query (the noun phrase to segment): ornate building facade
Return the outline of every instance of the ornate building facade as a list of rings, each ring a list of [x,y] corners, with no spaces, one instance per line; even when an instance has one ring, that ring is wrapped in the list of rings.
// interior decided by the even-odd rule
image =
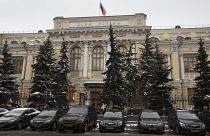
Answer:
[[[140,53],[139,47],[141,47],[145,39],[147,32],[151,32],[151,36],[158,44],[165,55],[168,62],[173,68],[170,76],[173,80],[172,84],[176,87],[171,94],[174,101],[174,106],[177,108],[182,108],[191,109],[192,107],[191,98],[193,94],[194,80],[193,80],[198,74],[193,69],[194,65],[196,62],[195,56],[197,52],[198,48],[199,37],[202,37],[205,41],[205,46],[209,54],[210,48],[210,27],[192,28],[182,28],[178,26],[176,28],[166,29],[152,29],[152,27],[146,25],[146,15],[142,13],[138,13],[133,15],[109,16],[101,17],[103,16],[89,17],[75,17],[71,18],[57,17],[54,18],[54,28],[50,29],[45,32],[40,31],[36,33],[0,33],[0,49],[6,40],[9,44],[9,47],[13,57],[13,63],[16,64],[16,74],[19,85],[19,90],[21,93],[21,98],[20,105],[26,105],[31,85],[31,81],[33,76],[33,72],[31,66],[37,60],[35,60],[39,47],[49,35],[51,39],[56,53],[56,58],[58,58],[61,44],[63,37],[68,43],[68,53],[70,61],[71,71],[68,75],[68,78],[70,82],[69,89],[69,104],[82,103],[90,104],[100,109],[101,104],[100,99],[100,92],[102,91],[103,77],[101,73],[105,71],[106,68],[105,63],[109,56],[106,52],[110,50],[109,43],[109,39],[108,32],[109,26],[111,23],[117,36],[117,40],[119,40],[118,47],[121,52],[126,52],[129,46],[129,42],[135,42],[135,49],[132,51],[138,54],[135,56],[139,59]]]

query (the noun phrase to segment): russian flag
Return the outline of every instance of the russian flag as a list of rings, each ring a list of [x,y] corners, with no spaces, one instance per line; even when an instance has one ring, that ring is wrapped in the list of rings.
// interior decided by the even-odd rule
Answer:
[[[106,15],[106,11],[104,7],[100,1],[100,7],[101,11],[104,16]]]

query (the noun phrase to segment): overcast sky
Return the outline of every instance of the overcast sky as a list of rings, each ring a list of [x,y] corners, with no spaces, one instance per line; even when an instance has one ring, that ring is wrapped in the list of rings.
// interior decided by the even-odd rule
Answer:
[[[0,0],[0,32],[7,31],[30,31],[52,29],[53,27],[53,18],[57,16],[70,17],[101,16],[99,8],[99,4],[100,0]],[[182,26],[210,26],[210,0],[101,0],[107,12],[107,16],[118,15],[132,15],[136,13],[145,13],[147,16],[147,25],[156,27],[181,25]]]

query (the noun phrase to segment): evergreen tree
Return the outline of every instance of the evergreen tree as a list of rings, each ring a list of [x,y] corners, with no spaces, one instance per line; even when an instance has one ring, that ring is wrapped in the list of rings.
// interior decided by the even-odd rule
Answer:
[[[4,107],[8,107],[7,106],[9,102],[16,104],[18,100],[20,95],[18,91],[18,86],[16,82],[16,77],[14,77],[15,72],[15,68],[16,66],[12,64],[12,57],[11,53],[9,53],[8,45],[6,41],[5,44],[3,46],[2,54],[3,58],[1,59],[0,66],[0,106]]]
[[[56,97],[57,104],[59,107],[63,106],[67,106],[68,104],[67,96],[68,94],[68,86],[67,73],[69,73],[70,72],[69,61],[67,54],[67,43],[63,38],[63,41],[61,45],[60,56],[60,60],[58,61],[57,70],[57,79],[56,77],[57,83],[57,91],[54,93]]]
[[[53,93],[55,88],[54,88],[57,84],[55,81],[55,59],[53,58],[54,54],[54,50],[52,46],[52,44],[49,38],[44,42],[44,45],[41,45],[39,49],[38,55],[36,57],[36,63],[32,65],[34,76],[32,81],[33,85],[32,84],[29,100],[31,102],[31,107],[35,107],[42,108],[43,105],[47,105],[49,107],[54,107],[55,105],[55,99]]]
[[[166,110],[167,111],[171,110],[173,106],[172,107],[172,102],[170,96],[173,86],[168,83],[173,80],[168,78],[171,72],[172,68],[171,69],[168,65],[168,62],[166,61],[164,56],[160,50],[159,49],[158,45],[156,44],[155,48],[153,64],[151,68],[151,77],[149,80],[150,86],[149,88],[151,92],[151,97],[150,101],[151,101],[150,109],[152,109],[157,110],[161,112]]]
[[[122,60],[123,60],[124,64],[124,70],[126,74],[125,77],[125,87],[127,91],[126,94],[127,92],[128,106],[129,104],[130,108],[133,108],[133,103],[136,97],[137,93],[137,89],[135,83],[136,83],[136,79],[138,72],[137,68],[135,64],[136,57],[135,59],[135,57],[136,53],[133,53],[132,50],[135,43],[133,42],[131,43],[130,41],[130,47],[128,51],[129,52],[126,52]]]
[[[197,63],[195,65],[195,69],[199,74],[199,76],[195,78],[195,90],[193,102],[194,102],[194,107],[195,111],[199,112],[204,110],[205,103],[204,100],[203,100],[206,95],[210,95],[210,69],[209,64],[210,64],[208,60],[208,55],[205,49],[203,40],[200,38],[198,53],[198,55],[196,57]],[[207,108],[209,108],[207,103]]]
[[[143,91],[144,96],[143,96],[145,108],[149,108],[150,105],[151,91],[149,88],[150,86],[150,82],[149,82],[152,77],[151,76],[152,69],[153,65],[154,57],[154,51],[153,53],[154,46],[153,48],[152,43],[149,37],[150,36],[149,32],[146,36],[145,43],[144,41],[143,48],[140,48],[141,56],[140,55],[139,65],[140,75],[141,73],[142,86],[141,91]]]
[[[122,75],[122,55],[117,48],[117,45],[115,33],[114,34],[113,29],[111,25],[110,24],[109,33],[109,39],[110,41],[111,51],[107,53],[110,55],[110,56],[106,63],[107,69],[107,71],[102,74],[106,75],[106,79],[104,79],[104,82],[102,96],[102,100],[104,104],[111,105],[112,103],[112,107],[118,106],[121,108],[123,108],[126,103],[126,95],[124,91],[124,79]]]

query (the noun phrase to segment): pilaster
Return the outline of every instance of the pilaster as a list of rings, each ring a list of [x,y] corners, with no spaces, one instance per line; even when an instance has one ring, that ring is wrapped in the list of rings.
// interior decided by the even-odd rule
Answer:
[[[86,42],[84,43],[84,47],[83,60],[83,77],[86,78],[87,77],[88,67],[88,43]]]
[[[181,67],[181,71],[179,72],[181,72],[180,76],[182,76],[180,78],[181,80],[184,79],[184,59],[183,54],[180,54],[180,58],[181,62],[180,63]]]

